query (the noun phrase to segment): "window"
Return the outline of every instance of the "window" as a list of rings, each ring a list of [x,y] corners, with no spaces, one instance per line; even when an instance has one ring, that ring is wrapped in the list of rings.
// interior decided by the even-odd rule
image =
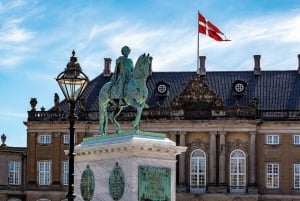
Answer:
[[[294,164],[294,188],[296,189],[300,189],[300,164]]]
[[[246,157],[245,153],[241,150],[238,149],[233,151],[232,152],[230,155],[230,192],[233,193],[245,193],[246,191]]]
[[[68,161],[64,161],[63,164],[63,185],[68,185],[68,183],[69,177],[68,179],[69,173],[69,162]]]
[[[191,154],[190,163],[190,189],[191,193],[202,193],[206,191],[206,157],[205,152],[199,149],[196,149],[198,150],[194,150]]]
[[[10,161],[9,164],[9,184],[12,185],[20,185],[20,164],[22,163],[14,161]]]
[[[70,135],[63,135],[63,144],[69,144],[70,142]]]
[[[266,166],[266,187],[269,188],[279,188],[279,164],[277,163],[267,163]]]
[[[41,144],[50,144],[51,142],[51,135],[39,135],[38,143],[39,142]]]
[[[300,145],[300,135],[294,135],[294,142],[292,142],[296,145]]]
[[[38,171],[39,181],[39,185],[50,185],[51,166],[51,162],[49,161],[39,161],[38,164]]]
[[[279,135],[267,135],[266,138],[266,144],[279,144]]]

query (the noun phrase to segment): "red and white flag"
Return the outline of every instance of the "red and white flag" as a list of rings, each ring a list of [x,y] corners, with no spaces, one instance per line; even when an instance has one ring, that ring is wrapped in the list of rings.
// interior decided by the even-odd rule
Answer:
[[[226,38],[226,36],[220,31],[221,30],[209,21],[202,15],[198,12],[198,32],[203,34],[207,35],[217,41],[231,41]]]

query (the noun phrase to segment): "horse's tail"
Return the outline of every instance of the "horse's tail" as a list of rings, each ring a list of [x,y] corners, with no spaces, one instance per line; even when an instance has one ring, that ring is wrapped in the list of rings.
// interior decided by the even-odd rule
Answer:
[[[101,135],[105,135],[106,133],[108,122],[107,106],[110,99],[110,94],[109,92],[111,88],[112,83],[111,82],[107,82],[109,83],[104,84],[100,90],[99,93],[99,117],[100,133]]]

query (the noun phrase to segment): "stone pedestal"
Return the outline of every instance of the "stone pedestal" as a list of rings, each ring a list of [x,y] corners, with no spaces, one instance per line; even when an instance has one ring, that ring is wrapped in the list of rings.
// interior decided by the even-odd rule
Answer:
[[[165,134],[146,132],[134,133],[136,132],[126,132],[119,135],[115,134],[104,136],[98,136],[84,139],[82,143],[75,147],[75,186],[76,200],[80,201],[84,200],[82,194],[83,190],[88,193],[84,196],[92,192],[94,187],[94,192],[91,201],[101,200],[106,201],[122,200],[123,201],[133,201],[156,199],[162,199],[163,196],[170,196],[169,201],[176,201],[176,156],[186,150],[186,147],[176,146],[174,142],[165,137]],[[93,176],[86,177],[88,171],[92,172]],[[121,195],[121,198],[115,198]],[[155,196],[162,196],[158,198]]]

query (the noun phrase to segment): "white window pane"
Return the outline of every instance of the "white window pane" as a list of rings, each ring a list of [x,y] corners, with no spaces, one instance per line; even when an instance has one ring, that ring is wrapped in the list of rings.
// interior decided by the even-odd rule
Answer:
[[[63,143],[65,144],[69,144],[70,142],[70,135],[63,135]]]
[[[297,136],[294,136],[294,142],[293,140],[294,144],[297,144],[298,140]]]
[[[51,135],[39,135],[39,143],[42,144],[50,144],[51,142]]]
[[[240,150],[235,150],[231,153],[230,158],[230,191],[233,193],[241,193],[245,192],[245,188],[242,187],[246,186],[246,156],[244,152]]]
[[[64,162],[63,165],[63,183],[64,185],[68,185],[68,181],[69,177],[68,179],[69,169],[69,163],[68,162]]]
[[[39,184],[42,185],[50,185],[50,180],[51,170],[50,165],[51,165],[50,161],[41,161],[37,162],[39,163]]]
[[[20,183],[20,169],[21,163],[16,161],[10,161],[9,164],[9,184],[12,185],[19,185]]]
[[[266,164],[266,184],[267,188],[278,188],[279,186],[279,164],[275,163],[270,163]]]
[[[203,191],[203,187],[205,190],[206,182],[206,161],[205,152],[204,152],[201,150],[195,150],[191,153],[190,162],[190,188],[191,192],[198,192]]]

